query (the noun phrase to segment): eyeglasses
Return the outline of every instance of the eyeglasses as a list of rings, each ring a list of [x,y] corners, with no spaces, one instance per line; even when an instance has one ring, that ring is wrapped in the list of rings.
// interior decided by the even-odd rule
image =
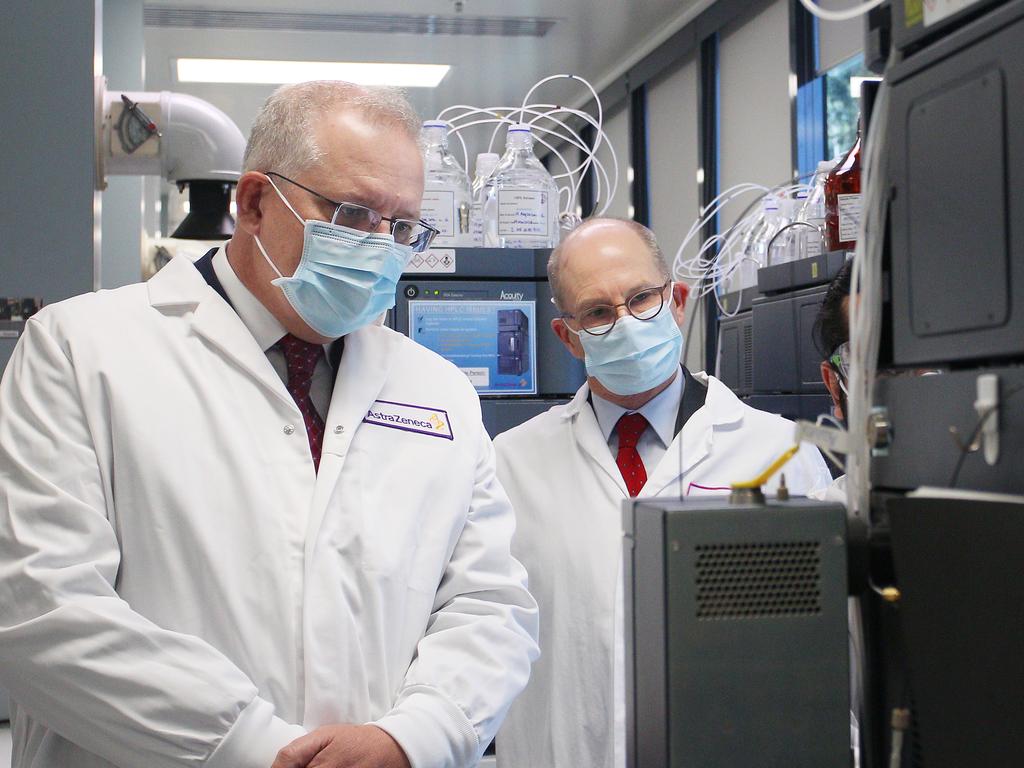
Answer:
[[[607,335],[614,327],[618,318],[618,307],[624,307],[631,316],[639,320],[648,321],[656,317],[664,307],[666,290],[671,284],[672,280],[667,280],[664,284],[642,289],[629,296],[625,302],[618,304],[599,304],[586,307],[576,314],[562,313],[561,318],[565,320],[574,320],[580,325],[580,330],[594,336]],[[571,332],[580,333],[567,325]]]
[[[839,375],[843,381],[848,381],[849,377],[850,362],[850,349],[849,342],[844,342],[837,347],[829,359],[829,362]]]
[[[398,244],[410,246],[413,252],[424,252],[440,231],[421,220],[395,219],[386,217],[373,209],[354,203],[335,201],[279,173],[271,171],[264,174],[279,178],[319,198],[335,208],[329,222],[364,232],[375,232],[383,221],[388,222],[390,233]]]
[[[829,358],[829,362],[838,375],[840,385],[846,392],[850,371],[850,343],[847,341],[840,345]],[[906,376],[922,376],[938,374],[940,370],[922,368],[920,369],[880,369],[875,372],[876,379],[882,379]]]

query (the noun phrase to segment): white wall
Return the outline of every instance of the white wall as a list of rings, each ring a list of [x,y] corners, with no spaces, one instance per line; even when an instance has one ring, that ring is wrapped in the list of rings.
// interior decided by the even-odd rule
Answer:
[[[690,226],[697,217],[700,203],[696,171],[700,168],[698,62],[692,58],[653,82],[647,88],[648,185],[650,225],[670,263]],[[704,370],[704,334],[703,309],[694,301],[689,304],[691,312],[699,313],[693,320],[693,328],[689,338],[686,364],[692,370]],[[687,329],[691,319],[687,316]]]
[[[776,0],[758,13],[735,22],[722,32],[720,46],[720,191],[742,182],[753,182],[772,187],[793,178],[789,41],[789,10],[787,0]],[[734,205],[723,212],[720,223],[722,229],[734,223],[743,206]]]

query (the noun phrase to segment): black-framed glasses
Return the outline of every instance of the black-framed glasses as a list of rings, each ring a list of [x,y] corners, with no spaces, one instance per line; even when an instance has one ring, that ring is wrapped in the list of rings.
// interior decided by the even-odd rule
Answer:
[[[575,314],[561,313],[562,320],[574,320],[580,326],[580,330],[594,336],[600,336],[611,332],[618,320],[618,307],[624,307],[631,316],[642,321],[652,320],[661,312],[665,304],[666,289],[673,283],[670,278],[664,284],[641,289],[629,296],[625,302],[618,304],[598,304],[586,306]],[[573,332],[579,332],[567,325]]]
[[[389,224],[390,233],[398,244],[410,246],[414,252],[421,252],[427,249],[440,231],[421,220],[399,219],[386,217],[374,210],[365,206],[353,203],[336,201],[294,180],[274,171],[267,171],[265,175],[279,178],[313,195],[334,207],[330,222],[363,232],[375,232],[383,221]]]
[[[844,382],[849,380],[850,360],[850,347],[849,342],[844,342],[837,347],[830,357],[829,361],[833,368],[841,377]]]

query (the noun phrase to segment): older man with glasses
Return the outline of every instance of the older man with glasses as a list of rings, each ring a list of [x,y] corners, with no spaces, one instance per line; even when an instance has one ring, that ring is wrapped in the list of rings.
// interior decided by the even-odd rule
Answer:
[[[468,768],[475,765],[528,676],[536,652],[537,612],[522,566],[510,556],[513,510],[495,475],[495,461],[474,388],[453,365],[377,322],[394,303],[396,284],[411,253],[426,248],[436,232],[418,219],[424,181],[416,114],[400,93],[336,82],[312,82],[281,88],[255,119],[236,194],[238,227],[230,241],[197,262],[176,258],[147,283],[78,297],[47,307],[29,321],[0,386],[0,681],[13,697],[14,766],[270,768]]]
[[[688,288],[674,281],[653,233],[636,222],[599,218],[582,224],[553,251],[547,269],[560,315],[551,328],[572,355],[585,361],[588,379],[569,404],[557,407],[496,438],[499,476],[516,508],[517,526],[512,552],[527,565],[531,589],[541,608],[541,655],[525,693],[516,701],[498,737],[497,756],[500,768],[610,768],[624,764],[623,638],[621,624],[622,500],[636,495],[690,497],[728,494],[730,483],[755,477],[793,444],[793,425],[780,417],[749,408],[713,376],[687,371],[681,360],[683,320]],[[785,469],[786,485],[798,495],[828,485],[829,473],[817,449],[803,447]]]

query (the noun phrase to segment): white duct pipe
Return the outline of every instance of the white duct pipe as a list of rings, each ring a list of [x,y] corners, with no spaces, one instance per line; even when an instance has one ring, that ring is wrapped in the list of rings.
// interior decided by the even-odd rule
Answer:
[[[172,182],[185,182],[198,180],[236,182],[240,176],[243,156],[246,141],[240,130],[226,114],[207,102],[189,95],[170,92],[132,92],[106,91],[105,82],[97,82],[99,115],[97,180],[99,188],[104,188],[107,175],[158,175]],[[135,115],[145,115],[156,128],[151,133]],[[140,112],[131,115],[122,95],[137,105]]]

